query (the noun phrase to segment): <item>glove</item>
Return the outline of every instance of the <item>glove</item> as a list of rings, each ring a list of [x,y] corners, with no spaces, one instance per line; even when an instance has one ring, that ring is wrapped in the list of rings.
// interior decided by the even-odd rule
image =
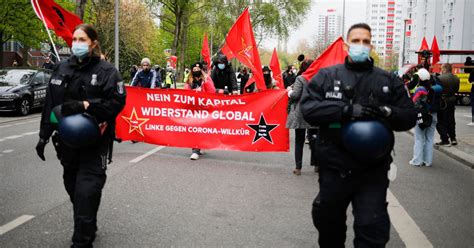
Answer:
[[[40,138],[36,146],[36,150],[37,154],[40,158],[41,160],[45,161],[44,151],[45,147],[48,142],[49,141],[42,138]]]
[[[67,116],[75,114],[84,112],[85,110],[84,103],[81,101],[70,101],[62,104],[61,113],[63,116]]]
[[[380,108],[372,105],[350,104],[343,106],[343,108],[342,113],[344,117],[352,119],[374,119],[380,117],[385,117],[384,113],[382,112]]]

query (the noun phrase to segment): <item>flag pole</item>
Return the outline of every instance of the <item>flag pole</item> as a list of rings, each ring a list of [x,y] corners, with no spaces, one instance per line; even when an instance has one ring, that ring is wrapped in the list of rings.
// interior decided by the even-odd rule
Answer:
[[[119,70],[119,1],[117,0],[115,0],[115,26],[114,45],[114,61],[116,69]]]
[[[58,62],[60,62],[60,58],[54,42],[53,41],[50,31],[48,28],[41,10],[41,8],[38,2],[38,0],[33,0],[36,2],[36,6],[37,6],[39,12],[40,18],[42,21],[45,27],[48,34],[50,40],[53,46],[54,51],[58,60]],[[33,4],[33,8],[34,10],[37,8],[34,8],[34,2]]]

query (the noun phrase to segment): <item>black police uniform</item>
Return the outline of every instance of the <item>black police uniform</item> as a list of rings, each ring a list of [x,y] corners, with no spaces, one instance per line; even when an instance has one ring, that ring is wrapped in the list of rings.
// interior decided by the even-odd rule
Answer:
[[[372,111],[389,129],[397,131],[409,130],[416,124],[416,111],[402,82],[394,75],[373,66],[373,59],[360,63],[349,63],[347,56],[344,64],[322,69],[317,74],[304,89],[300,106],[305,120],[311,125],[320,127],[316,141],[313,148],[317,163],[320,167],[320,175],[319,179],[320,191],[314,201],[312,210],[313,222],[319,233],[319,243],[321,247],[344,247],[346,235],[346,212],[348,205],[352,202],[353,212],[355,219],[354,228],[355,234],[354,247],[384,247],[389,239],[390,220],[387,212],[386,193],[389,184],[387,174],[392,158],[389,152],[382,158],[376,161],[357,158],[343,147],[342,140],[342,127],[351,119],[350,112],[357,106],[371,106]],[[381,111],[380,106],[388,106],[390,110]]]
[[[64,169],[63,179],[66,190],[73,204],[74,216],[74,232],[72,240],[74,247],[91,247],[97,230],[96,221],[97,212],[100,204],[101,192],[106,180],[106,173],[107,155],[110,161],[111,149],[114,137],[115,119],[118,114],[124,107],[126,94],[121,76],[117,70],[109,63],[97,57],[86,57],[82,63],[78,63],[76,57],[72,56],[68,60],[62,61],[54,71],[47,92],[47,99],[43,110],[40,129],[39,139],[47,142],[57,128],[50,121],[51,112],[53,107],[62,104],[63,114],[72,114],[84,111],[82,101],[87,101],[91,104],[85,111],[96,119],[98,123],[108,123],[98,143],[89,147],[81,148],[68,147],[55,133],[52,139],[59,159]],[[67,103],[76,108],[69,108],[69,113],[63,113]]]

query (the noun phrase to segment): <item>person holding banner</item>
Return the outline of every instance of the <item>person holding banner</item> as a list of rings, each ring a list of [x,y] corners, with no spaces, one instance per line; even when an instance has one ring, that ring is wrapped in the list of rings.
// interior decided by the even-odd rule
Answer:
[[[115,135],[115,119],[125,105],[126,93],[121,75],[113,65],[106,61],[100,59],[100,50],[98,34],[95,28],[88,24],[82,24],[76,27],[73,35],[72,50],[73,56],[57,65],[54,70],[47,89],[45,105],[42,112],[39,136],[40,138],[36,148],[37,155],[44,161],[44,149],[51,136],[59,159],[64,169],[63,176],[65,188],[73,205],[74,221],[73,247],[91,247],[96,236],[97,226],[97,216],[103,187],[105,183],[107,162],[111,163],[112,147]],[[76,141],[83,137],[84,144]],[[73,134],[76,139],[66,139]],[[85,130],[84,122],[89,128]]]
[[[374,66],[374,61],[369,55],[372,48],[370,26],[364,23],[358,23],[349,28],[344,48],[348,53],[343,64],[320,69],[304,89],[300,105],[304,119],[312,126],[319,126],[319,131],[313,148],[320,171],[319,180],[320,190],[313,203],[312,214],[313,222],[319,233],[319,247],[344,247],[346,236],[346,215],[348,204],[352,204],[354,219],[354,247],[384,247],[389,240],[390,230],[390,221],[387,209],[388,172],[393,160],[391,154],[394,143],[393,131],[407,131],[416,125],[417,113],[405,87],[397,76]]]
[[[141,70],[136,74],[131,83],[131,86],[136,86],[146,88],[155,88],[156,86],[156,71],[151,69],[151,62],[149,58],[143,58],[141,61]]]
[[[308,134],[310,135],[315,132],[310,132],[310,128],[314,128],[304,120],[300,108],[300,101],[303,90],[303,86],[307,84],[307,80],[302,76],[298,76],[295,81],[292,85],[287,87],[288,95],[289,99],[289,111],[286,126],[287,128],[295,130],[295,146],[294,150],[295,162],[296,167],[293,172],[296,175],[301,175],[303,153],[306,136],[306,131],[308,128]],[[301,65],[300,70],[303,73],[311,64],[314,60],[305,60]],[[310,161],[311,166],[315,166],[315,160],[311,151],[311,157]]]
[[[238,94],[238,86],[236,76],[233,69],[228,61],[226,56],[222,54],[218,54],[218,55],[213,64],[215,65],[211,73],[211,77],[215,87],[217,93],[230,94]]]
[[[203,65],[199,62],[192,64],[191,73],[188,74],[187,80],[185,82],[185,89],[188,90],[198,91],[202,92],[215,93],[216,91],[212,82],[206,75],[203,71]],[[199,148],[193,148],[192,153],[190,157],[191,160],[197,160],[203,154]]]

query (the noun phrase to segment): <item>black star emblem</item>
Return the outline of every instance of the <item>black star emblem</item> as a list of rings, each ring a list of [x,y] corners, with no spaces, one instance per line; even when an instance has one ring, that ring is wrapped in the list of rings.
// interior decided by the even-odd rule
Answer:
[[[260,138],[264,138],[265,139],[272,144],[273,144],[272,137],[271,139],[270,132],[275,128],[280,125],[278,124],[267,124],[263,114],[261,114],[258,124],[247,124],[247,126],[254,130],[256,133],[254,138],[252,144],[259,140]]]

